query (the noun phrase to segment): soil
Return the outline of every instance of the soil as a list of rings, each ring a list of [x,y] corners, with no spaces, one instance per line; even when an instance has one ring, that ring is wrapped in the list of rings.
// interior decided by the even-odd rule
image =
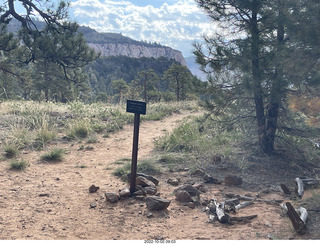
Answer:
[[[0,162],[0,239],[9,240],[143,240],[153,239],[174,240],[231,240],[296,239],[320,239],[319,231],[319,212],[310,213],[310,225],[308,234],[301,237],[296,235],[289,219],[283,215],[280,206],[257,201],[252,205],[242,209],[231,216],[245,216],[257,214],[256,218],[246,222],[239,222],[232,224],[222,224],[217,221],[209,223],[208,214],[203,211],[204,206],[199,206],[193,209],[176,201],[172,191],[178,187],[170,185],[166,182],[169,177],[181,178],[180,185],[192,181],[201,181],[201,178],[192,177],[189,171],[168,172],[155,176],[160,182],[157,188],[161,197],[171,200],[171,204],[166,211],[152,212],[148,211],[145,202],[131,198],[122,199],[116,203],[107,202],[105,198],[105,192],[115,192],[129,185],[112,174],[113,170],[120,166],[114,163],[118,160],[131,157],[133,126],[128,124],[121,131],[111,134],[109,138],[99,138],[99,142],[94,144],[89,148],[80,149],[83,142],[72,143],[60,141],[54,147],[64,147],[68,152],[62,162],[56,163],[47,163],[39,162],[39,156],[42,152],[24,151],[23,158],[29,161],[30,165],[25,171],[15,171],[10,169],[6,161]],[[285,169],[278,169],[271,165],[268,171],[264,164],[248,165],[244,170],[223,159],[216,161],[211,158],[211,162],[204,169],[213,172],[221,178],[227,174],[237,174],[243,178],[243,184],[238,186],[228,186],[224,184],[205,184],[207,191],[201,194],[201,200],[214,198],[222,202],[226,193],[255,196],[257,192],[264,188],[270,189],[271,185],[275,185],[282,181],[292,182],[297,175],[295,168]],[[143,122],[140,127],[139,149],[138,158],[143,159],[152,156],[154,148],[153,140],[176,127],[182,120],[189,116],[191,112],[181,112],[165,118],[161,121]],[[267,200],[280,199],[284,201],[292,201],[295,206],[311,196],[313,191],[306,192],[302,200],[292,200],[277,191],[270,191],[260,196]],[[89,188],[92,184],[101,188],[95,193],[89,193]],[[319,200],[306,207],[319,208]]]

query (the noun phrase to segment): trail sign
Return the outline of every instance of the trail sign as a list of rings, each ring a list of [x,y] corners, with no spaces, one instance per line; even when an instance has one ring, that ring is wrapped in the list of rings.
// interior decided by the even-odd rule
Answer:
[[[146,103],[141,101],[131,100],[127,100],[127,107],[126,111],[132,113],[142,114],[145,115],[146,113]]]
[[[127,100],[127,106],[126,111],[130,113],[134,113],[135,114],[134,119],[134,131],[133,138],[132,159],[131,167],[130,184],[130,191],[131,195],[135,192],[136,186],[136,178],[137,164],[138,148],[139,134],[140,114],[146,114],[146,103],[144,102],[132,100]]]

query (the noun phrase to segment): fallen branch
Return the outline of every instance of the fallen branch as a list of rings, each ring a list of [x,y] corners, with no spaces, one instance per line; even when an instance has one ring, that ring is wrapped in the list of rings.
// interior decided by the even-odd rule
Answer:
[[[257,217],[257,215],[252,215],[250,216],[235,217],[230,217],[230,221],[236,221],[238,222],[247,221]]]
[[[301,178],[302,181],[304,185],[308,185],[308,186],[312,185],[316,185],[319,184],[319,180],[312,178],[306,178],[308,179]]]
[[[230,221],[230,216],[227,214],[225,214],[224,207],[224,202],[220,203],[216,203],[215,199],[214,202],[214,203],[216,207],[216,214],[220,223],[229,223]]]
[[[291,195],[291,191],[290,190],[286,185],[281,183],[280,186],[284,193],[284,194]]]
[[[253,204],[253,201],[246,201],[244,202],[239,204],[235,206],[235,209],[236,211],[240,209],[240,208],[244,208],[245,207]]]
[[[308,216],[308,211],[319,211],[320,213],[320,210],[308,210],[303,207],[299,207],[299,208],[294,210],[297,212],[295,213],[300,214],[300,218],[305,224]],[[288,214],[288,209],[286,205],[287,204],[280,204],[280,205],[286,214],[287,212]]]
[[[297,187],[296,190],[300,198],[302,198],[302,197],[304,193],[304,189],[303,182],[300,178],[297,178],[295,179]]]
[[[286,202],[287,212],[289,218],[295,230],[298,234],[302,235],[306,234],[307,229],[305,223],[300,217],[296,211],[293,207],[289,202]],[[305,218],[307,217],[307,213],[305,216],[306,216]],[[305,215],[305,211],[301,211],[304,212]]]

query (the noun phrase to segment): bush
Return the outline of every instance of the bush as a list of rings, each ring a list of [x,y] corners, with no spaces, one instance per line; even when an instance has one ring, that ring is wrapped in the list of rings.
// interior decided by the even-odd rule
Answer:
[[[19,153],[19,149],[17,145],[13,144],[9,143],[11,144],[8,144],[4,145],[3,149],[4,151],[4,156],[7,158],[11,158],[16,157]]]
[[[51,151],[51,152],[41,155],[40,159],[43,161],[55,162],[62,161],[63,159],[63,155],[64,157],[65,150],[60,148],[56,148]]]
[[[23,160],[12,160],[10,163],[10,168],[14,170],[22,170],[26,169],[29,165],[28,162],[27,162]]]

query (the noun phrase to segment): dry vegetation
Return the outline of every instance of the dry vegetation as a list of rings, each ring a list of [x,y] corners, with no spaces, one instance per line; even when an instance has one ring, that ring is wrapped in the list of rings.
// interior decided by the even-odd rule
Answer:
[[[266,156],[260,152],[253,138],[249,137],[246,131],[235,129],[221,131],[214,121],[207,117],[203,116],[203,112],[196,102],[149,104],[147,110],[147,115],[142,117],[143,121],[161,121],[164,117],[188,111],[194,116],[184,118],[174,130],[168,131],[164,129],[160,131],[162,135],[154,140],[156,150],[143,159],[139,160],[138,171],[163,177],[169,177],[187,169],[190,174],[200,169],[213,175],[220,180],[230,174],[236,174],[244,180],[239,191],[259,191],[272,186],[278,186],[281,182],[293,187],[295,177],[305,176],[319,178],[320,168],[319,156],[320,152],[310,141],[293,139],[291,144],[277,144],[278,150],[273,156]],[[7,165],[7,170],[28,171],[28,167],[33,164],[33,170],[37,167],[46,167],[50,164],[62,165],[66,155],[73,158],[77,162],[77,154],[86,153],[94,158],[97,153],[97,148],[101,140],[120,130],[126,125],[132,123],[134,115],[126,113],[124,106],[113,106],[100,103],[87,105],[77,102],[62,104],[11,101],[0,103],[0,111],[1,155],[2,159],[1,163]],[[96,162],[96,167],[102,167],[106,171],[112,171],[113,177],[124,177],[130,170],[130,158],[123,157],[106,166]],[[312,189],[305,199],[290,199],[295,204],[305,206],[310,209],[320,209],[319,189]],[[307,235],[301,238],[312,239],[320,239],[317,229],[319,225],[319,212],[312,212],[309,222],[309,231]],[[79,161],[71,167],[85,170],[93,166]],[[290,237],[286,234],[273,237],[282,239],[293,238],[300,238],[293,233]],[[307,148],[309,144],[310,148],[307,154],[302,154],[293,148]],[[37,156],[36,165],[26,160],[32,154]],[[76,148],[77,153],[73,156],[70,148]],[[253,239],[264,239],[260,234]],[[69,145],[67,150],[63,145]],[[117,141],[121,143],[121,137]]]

